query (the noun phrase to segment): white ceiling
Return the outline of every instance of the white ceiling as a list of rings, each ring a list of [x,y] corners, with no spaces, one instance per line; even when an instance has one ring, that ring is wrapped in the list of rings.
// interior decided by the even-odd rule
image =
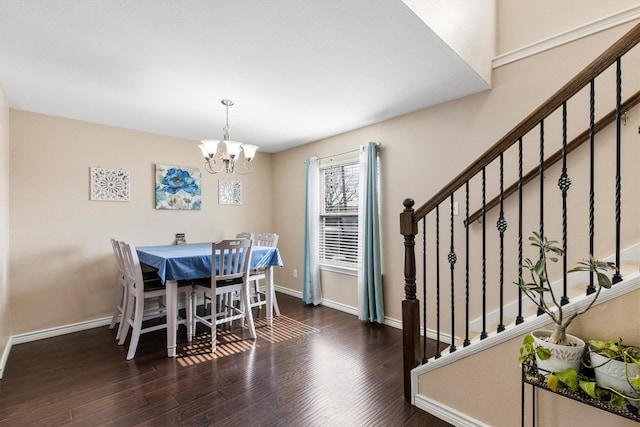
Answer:
[[[0,0],[0,84],[12,108],[195,140],[208,138],[221,139],[226,113],[219,100],[227,98],[235,102],[229,113],[232,139],[261,146],[261,151],[276,152],[487,89],[487,84],[400,0]]]

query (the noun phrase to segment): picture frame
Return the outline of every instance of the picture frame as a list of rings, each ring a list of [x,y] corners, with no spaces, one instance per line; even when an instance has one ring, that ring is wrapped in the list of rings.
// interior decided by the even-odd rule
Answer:
[[[242,205],[242,181],[219,179],[219,186],[218,199],[219,205]]]
[[[156,164],[155,171],[155,207],[159,210],[201,210],[202,181],[201,171],[197,168]]]
[[[130,202],[130,172],[122,169],[109,169],[98,167],[90,167],[90,201],[105,201]]]

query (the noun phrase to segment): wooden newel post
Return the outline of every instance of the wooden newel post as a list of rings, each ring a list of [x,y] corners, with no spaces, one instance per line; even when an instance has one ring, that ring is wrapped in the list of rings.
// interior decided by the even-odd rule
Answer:
[[[406,401],[411,401],[411,370],[420,364],[420,336],[419,301],[416,297],[416,279],[415,246],[415,236],[418,230],[417,224],[414,221],[414,200],[410,199],[403,200],[404,210],[400,215],[400,232],[404,237],[405,255],[404,253],[405,297],[402,303],[403,339],[404,393]]]

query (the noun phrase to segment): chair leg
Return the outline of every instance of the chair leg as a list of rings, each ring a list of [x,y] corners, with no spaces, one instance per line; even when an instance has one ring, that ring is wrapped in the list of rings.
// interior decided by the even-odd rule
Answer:
[[[133,311],[133,304],[130,296],[128,290],[127,290],[123,317],[119,328],[118,335],[119,336],[118,345],[123,345],[126,340],[131,324],[131,322]]]
[[[211,333],[210,331],[212,346],[212,353],[215,353],[216,349],[217,333],[217,320],[218,312],[220,305],[217,296],[212,293],[210,296],[211,302],[210,307],[211,305],[211,317],[210,321],[211,327]]]
[[[196,330],[197,320],[193,317],[197,312],[197,295],[195,291],[192,291],[189,297],[189,304],[191,307],[191,313],[192,319],[190,325],[191,330],[190,331],[190,335],[193,337],[197,336],[196,335]]]
[[[244,326],[244,319],[246,319],[248,323],[251,338],[256,339],[256,335],[254,323],[252,314],[251,310],[251,306],[248,297],[249,291],[247,287],[245,292],[241,292],[242,301],[241,301],[243,313],[244,313],[243,324]]]
[[[274,312],[277,317],[280,317],[280,311],[275,292],[273,292],[272,297],[272,301]]]
[[[189,293],[185,293],[185,308],[187,336],[189,342],[191,342],[193,337],[192,332],[192,321],[193,323],[192,307],[191,296],[192,292],[187,292]]]
[[[124,311],[123,296],[124,298],[124,287],[120,284],[118,288],[118,294],[109,329],[114,329],[115,325],[121,321],[123,317]]]
[[[132,333],[129,349],[127,355],[127,360],[130,360],[134,358],[137,347],[139,340],[142,327],[142,323],[144,315],[144,300],[140,301],[136,297],[135,310],[136,311],[133,324]]]
[[[128,325],[127,321],[130,317],[126,317],[127,303],[129,298],[128,296],[129,292],[126,286],[121,286],[122,292],[123,290],[121,313],[121,319],[117,331],[116,336],[116,340],[120,341],[120,339],[124,333],[125,339],[128,331]]]

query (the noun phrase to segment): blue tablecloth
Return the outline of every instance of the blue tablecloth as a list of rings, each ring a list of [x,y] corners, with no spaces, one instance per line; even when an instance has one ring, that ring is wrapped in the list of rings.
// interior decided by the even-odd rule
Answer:
[[[197,244],[153,246],[136,247],[140,262],[149,265],[158,269],[158,274],[164,283],[167,280],[182,280],[199,278],[211,276],[212,254],[212,243],[195,243]],[[250,262],[250,270],[275,266],[284,266],[278,248],[259,246],[253,246]]]

